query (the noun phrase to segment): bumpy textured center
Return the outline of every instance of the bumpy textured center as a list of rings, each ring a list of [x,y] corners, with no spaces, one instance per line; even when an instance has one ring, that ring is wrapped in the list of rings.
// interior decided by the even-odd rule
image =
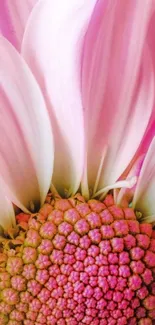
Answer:
[[[108,195],[104,201],[91,200],[86,203],[81,195],[68,199],[54,199],[49,195],[45,204],[38,214],[29,217],[23,214],[17,215],[18,224],[17,228],[9,231],[0,242],[0,324],[17,325],[43,325],[78,325],[82,324],[101,325],[137,325],[148,325],[155,324],[155,283],[154,279],[155,269],[155,232],[150,224],[139,223],[132,209],[128,208],[122,209],[114,205],[112,196]]]

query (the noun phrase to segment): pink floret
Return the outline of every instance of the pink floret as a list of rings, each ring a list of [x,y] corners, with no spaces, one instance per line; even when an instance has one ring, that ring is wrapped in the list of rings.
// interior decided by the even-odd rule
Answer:
[[[127,235],[129,230],[128,226],[127,221],[123,220],[118,220],[120,221],[114,221],[113,226],[115,231],[115,235],[118,236],[122,236],[120,237]]]
[[[136,220],[128,220],[128,225],[130,233],[134,235],[137,234],[139,234],[140,230],[139,226],[139,222]]]
[[[102,241],[101,241],[99,245],[101,254],[106,255],[108,255],[112,250],[111,246],[110,241],[106,240]]]
[[[100,217],[97,213],[93,212],[89,214],[86,216],[86,218],[87,220],[91,228],[91,229],[100,228],[101,226],[101,221]]]
[[[135,236],[137,237],[136,238],[138,246],[144,249],[147,249],[149,247],[150,243],[150,239],[147,235],[143,234],[139,234]]]
[[[113,238],[111,241],[112,249],[113,247],[113,252],[122,252],[124,248],[124,243],[123,238]]]
[[[129,264],[130,262],[130,257],[128,252],[123,251],[123,253],[122,251],[119,255],[119,264],[121,265],[125,264]]]
[[[134,247],[136,246],[136,240],[134,236],[130,234],[128,234],[128,235],[124,237],[124,241],[125,247],[128,251],[129,250]]]
[[[149,236],[150,238],[152,234],[152,225],[147,223],[141,223],[140,226],[140,231],[141,233]]]
[[[153,267],[151,268],[155,267],[155,253],[151,252],[152,251],[147,251],[144,258],[144,262],[146,263],[147,267]]]
[[[143,250],[139,247],[135,247],[130,250],[131,257],[132,259],[138,261],[136,260],[141,260],[143,258],[144,254],[144,250]]]
[[[133,291],[134,289],[134,291],[139,289],[141,287],[142,281],[140,276],[138,275],[132,275],[131,277],[130,275],[129,282],[129,286]]]
[[[145,269],[145,264],[140,261],[133,261],[130,263],[130,267],[133,273],[140,274],[142,274]]]
[[[104,239],[109,239],[114,237],[114,232],[113,228],[109,225],[103,225],[101,228],[101,232],[103,240]]]
[[[149,295],[144,301],[144,306],[145,306],[147,310],[153,310],[155,307],[155,296],[151,295]]]

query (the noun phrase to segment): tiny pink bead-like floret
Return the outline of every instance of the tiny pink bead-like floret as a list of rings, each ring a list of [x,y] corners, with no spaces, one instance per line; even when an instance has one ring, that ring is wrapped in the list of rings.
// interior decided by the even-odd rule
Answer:
[[[140,232],[143,234],[148,235],[148,237],[151,237],[152,233],[152,225],[147,223],[143,223],[139,225],[140,227]]]
[[[111,246],[110,241],[106,240],[102,240],[104,241],[101,241],[99,245],[101,254],[106,255],[108,255],[112,250]]]
[[[131,257],[132,259],[138,261],[136,260],[141,260],[143,257],[145,253],[144,254],[144,250],[143,250],[139,247],[135,247],[130,250]]]
[[[138,275],[132,275],[131,277],[130,275],[129,282],[129,287],[133,290],[137,290],[141,287],[142,281],[141,277]]]
[[[123,251],[123,253],[122,251],[119,255],[119,263],[120,265],[129,264],[130,262],[130,257],[128,252]]]
[[[155,267],[155,253],[152,252],[148,250],[145,255],[144,260],[144,261],[148,268],[149,267],[153,267],[151,268]]]
[[[113,226],[107,225],[103,225],[102,227],[101,225],[101,230],[102,238],[105,239],[110,239],[114,237],[114,231],[112,227]]]
[[[64,236],[57,234],[56,235],[53,240],[53,244],[56,249],[60,249],[60,250],[64,248],[66,244],[66,240],[65,236]]]
[[[118,220],[120,221],[114,221],[113,226],[115,231],[115,235],[118,236],[122,236],[127,235],[129,230],[128,226],[127,221],[123,220]]]
[[[13,276],[11,279],[11,283],[12,287],[18,291],[22,291],[26,290],[26,281],[24,277],[23,276],[15,275],[17,276]]]
[[[64,221],[64,223],[63,221],[60,225],[59,223],[58,230],[59,234],[60,234],[66,237],[72,232],[73,228],[74,227],[70,224]]]
[[[128,220],[127,223],[128,221],[128,225],[130,233],[134,235],[137,234],[139,234],[140,230],[139,226],[139,222],[136,220]]]
[[[101,234],[99,230],[97,229],[93,229],[95,230],[90,230],[89,232],[89,236],[91,240],[94,244],[99,244],[101,240]]]
[[[19,257],[9,257],[7,261],[6,270],[7,271],[12,275],[20,274],[22,272],[23,268],[23,262],[21,258]]]
[[[25,247],[23,250],[23,259],[25,264],[27,264],[34,263],[36,261],[37,257],[37,252],[35,248],[29,247]]]
[[[64,220],[71,224],[72,225],[74,225],[79,219],[80,221],[80,216],[78,212],[74,209],[71,209],[67,210],[64,214]]]
[[[86,220],[87,220],[89,224],[91,229],[100,228],[101,226],[101,221],[100,217],[97,213],[93,212],[92,212],[86,216]]]
[[[105,210],[100,213],[100,215],[102,224],[105,225],[111,224],[114,220],[113,216],[112,215],[108,209]]]
[[[116,237],[115,239],[115,237],[111,239],[111,243],[113,251],[114,252],[122,252],[124,248],[124,243],[123,238],[118,238]]]
[[[147,250],[150,244],[150,239],[147,235],[143,234],[137,234],[136,237],[137,243],[140,248],[141,246],[141,248],[146,250],[146,248]]]
[[[28,230],[27,235],[27,236],[24,243],[26,247],[27,246],[34,247],[34,248],[38,247],[39,243],[40,245],[41,239],[41,238],[37,230],[32,229]]]
[[[87,233],[88,233],[89,229],[89,225],[87,221],[83,219],[82,219],[78,221],[77,221],[74,227],[76,232],[79,234],[83,234],[83,235]]]

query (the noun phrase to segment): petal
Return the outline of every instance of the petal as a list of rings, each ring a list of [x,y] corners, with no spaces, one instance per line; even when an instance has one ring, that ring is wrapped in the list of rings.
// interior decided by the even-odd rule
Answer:
[[[138,149],[138,150],[135,157],[134,156],[134,161],[142,154],[146,154],[147,151],[153,138],[155,135],[155,105],[154,108],[153,113],[152,115],[148,126],[146,131],[139,148]]]
[[[134,194],[136,186],[136,184],[131,188],[122,188],[119,192],[117,196],[117,197],[116,201],[115,201],[117,205],[120,205],[124,207],[128,207],[130,202],[132,201]],[[144,155],[141,155],[134,163],[130,171],[127,176],[126,180],[133,178],[133,177],[137,177],[138,178],[144,159]]]
[[[2,180],[0,180],[0,228],[2,227],[5,229],[9,228],[10,227],[15,226],[15,215],[12,203],[9,201],[5,194],[4,190],[4,186],[5,186]],[[0,233],[1,233],[1,229],[0,229]]]
[[[34,5],[36,4],[37,0],[26,0],[22,1],[18,0],[1,0],[0,3],[0,30],[3,35],[4,36],[20,51],[21,43],[25,27],[30,13]]]
[[[142,212],[144,218],[145,217],[149,217],[154,216],[154,221],[155,221],[155,169],[155,137],[154,137],[150,145],[149,149],[147,153],[140,173],[133,201],[133,208]],[[152,222],[153,218],[150,218]],[[149,218],[147,220],[149,223]]]
[[[43,204],[46,195],[50,185],[53,165],[53,144],[51,128],[43,97],[37,83],[27,65],[18,53],[7,40],[2,37],[0,39],[0,72],[0,94],[1,98],[0,115],[0,168],[2,177],[7,186],[7,192],[11,201],[21,208],[31,209],[32,205]]]
[[[40,84],[45,96],[54,132],[55,146],[56,150],[55,155],[55,162],[53,180],[55,186],[61,195],[75,193],[79,187],[82,175],[84,162],[84,129],[83,114],[80,90],[80,57],[84,32],[96,0],[67,0],[63,3],[62,0],[46,0],[38,3],[34,9],[26,29],[22,46],[22,53]]]
[[[147,48],[143,54],[143,49],[149,20],[152,2],[148,1],[141,5],[141,0],[121,1],[116,0],[110,1],[105,1],[99,0],[96,5],[86,36],[83,52],[82,79],[82,88],[86,122],[88,146],[88,180],[90,188],[94,186],[95,181],[98,177],[97,173],[101,166],[102,160],[103,167],[98,185],[98,189],[115,182],[121,175],[126,168],[133,157],[140,143],[148,122],[152,110],[154,83],[150,54]],[[106,158],[101,159],[107,149]],[[141,60],[143,56],[143,63],[141,67]]]

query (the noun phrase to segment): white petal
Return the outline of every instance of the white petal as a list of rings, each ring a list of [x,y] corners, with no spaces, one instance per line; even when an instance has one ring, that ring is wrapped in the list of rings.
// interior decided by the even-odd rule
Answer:
[[[80,58],[83,38],[85,30],[96,0],[47,0],[45,1],[40,1],[33,11],[24,36],[22,48],[22,54],[27,61],[42,88],[44,92],[49,111],[54,132],[55,146],[56,150],[55,155],[55,162],[53,178],[53,182],[58,191],[63,195],[65,190],[71,194],[75,193],[79,186],[82,176],[84,161],[84,126],[80,87]]]
[[[26,208],[29,209],[33,202],[34,204],[43,203],[50,185],[53,166],[53,141],[50,123],[43,97],[38,85],[31,72],[24,61],[10,43],[2,37],[0,39],[0,94],[1,98],[0,115],[0,167],[2,178],[8,187],[9,197],[12,201],[22,209]]]
[[[6,229],[10,227],[15,226],[15,215],[12,203],[9,201],[5,194],[4,188],[4,184],[2,180],[0,180],[0,226]],[[1,229],[0,231],[1,233]]]
[[[135,193],[133,200],[133,208],[142,212],[143,216],[144,217],[148,217],[155,216],[155,142],[155,137],[154,137],[144,160],[144,161],[139,177]],[[151,217],[150,220],[152,220]]]

